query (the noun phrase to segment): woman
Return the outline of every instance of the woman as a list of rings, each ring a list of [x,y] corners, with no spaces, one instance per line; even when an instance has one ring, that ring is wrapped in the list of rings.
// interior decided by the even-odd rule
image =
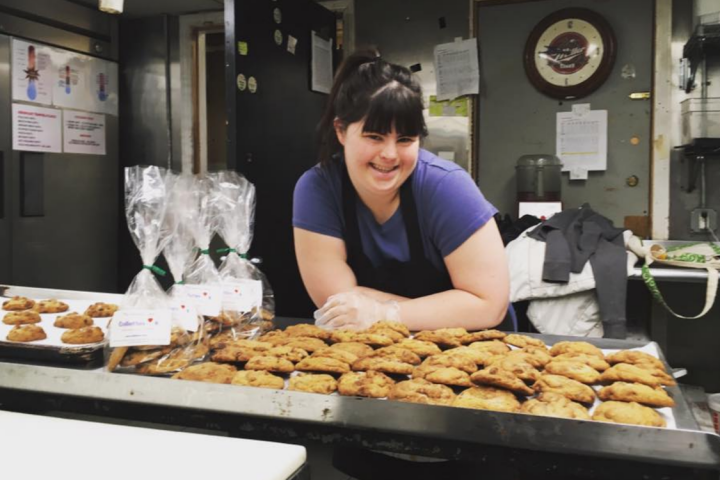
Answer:
[[[321,145],[321,162],[301,176],[295,188],[293,222],[296,254],[302,279],[314,303],[320,308],[315,315],[317,324],[330,328],[363,329],[380,320],[400,321],[413,331],[453,327],[462,327],[473,330],[495,327],[503,320],[508,303],[509,281],[503,245],[493,216],[497,211],[482,195],[469,175],[459,167],[420,148],[421,139],[427,135],[421,87],[408,69],[382,60],[376,52],[363,51],[350,55],[339,68],[319,130]]]

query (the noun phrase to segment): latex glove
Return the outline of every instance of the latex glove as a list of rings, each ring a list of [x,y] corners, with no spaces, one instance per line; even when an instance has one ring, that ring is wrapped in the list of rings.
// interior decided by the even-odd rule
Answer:
[[[400,321],[399,306],[397,302],[393,301],[382,302],[362,294],[353,292],[347,292],[331,296],[322,307],[314,312],[315,324],[329,330],[341,329],[362,330],[369,328],[373,324],[381,320],[392,321]]]

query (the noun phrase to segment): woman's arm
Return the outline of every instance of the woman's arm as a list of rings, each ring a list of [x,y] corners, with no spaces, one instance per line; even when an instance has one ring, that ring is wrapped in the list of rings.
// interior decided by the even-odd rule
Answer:
[[[416,299],[409,299],[367,288],[357,286],[355,275],[347,264],[347,256],[344,242],[340,239],[295,228],[295,248],[302,279],[313,301],[318,307],[323,306],[329,296],[342,292],[355,291],[380,301],[395,300],[400,302],[401,320],[412,330],[434,329],[446,327],[463,327],[473,330],[494,327],[503,320],[509,297],[509,279],[504,249],[494,220],[490,220],[444,259],[455,289]]]

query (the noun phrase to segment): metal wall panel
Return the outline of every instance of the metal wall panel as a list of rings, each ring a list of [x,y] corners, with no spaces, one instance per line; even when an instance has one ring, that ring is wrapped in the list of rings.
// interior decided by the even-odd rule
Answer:
[[[406,66],[421,64],[422,70],[416,74],[420,78],[427,104],[428,97],[435,94],[436,85],[433,61],[433,50],[435,45],[454,41],[456,37],[469,38],[469,0],[450,0],[439,2],[434,0],[396,1],[389,2],[384,0],[359,0],[355,5],[356,37],[356,49],[371,45],[378,47],[383,57],[389,61]],[[423,147],[435,153],[439,151],[454,151],[455,161],[468,170],[469,136],[469,117],[426,117],[430,135],[425,141]],[[445,28],[441,27],[440,18],[444,19]]]
[[[11,160],[12,148],[10,123],[11,117],[10,101],[11,97],[10,66],[10,38],[0,34],[0,283],[9,283],[11,279],[11,246],[12,223],[10,217],[12,195],[10,194],[11,176]]]

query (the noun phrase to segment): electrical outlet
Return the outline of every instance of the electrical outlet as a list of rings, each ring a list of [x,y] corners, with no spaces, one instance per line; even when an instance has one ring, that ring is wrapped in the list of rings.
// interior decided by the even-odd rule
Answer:
[[[696,208],[691,213],[691,230],[696,233],[714,231],[717,227],[717,215],[716,210],[704,208]]]

